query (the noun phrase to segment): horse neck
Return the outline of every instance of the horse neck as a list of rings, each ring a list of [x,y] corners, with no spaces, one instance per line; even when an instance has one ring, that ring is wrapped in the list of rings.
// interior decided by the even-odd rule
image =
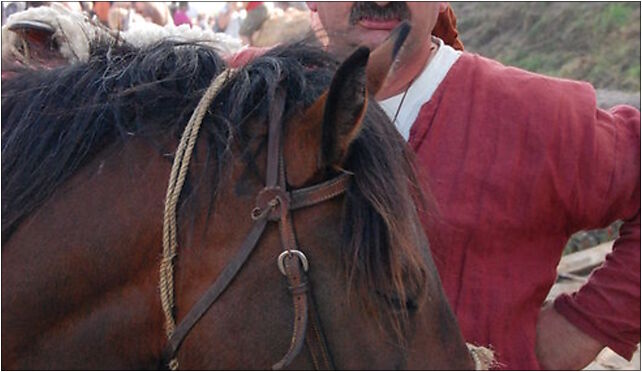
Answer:
[[[5,336],[15,341],[2,347],[3,365],[33,369],[50,368],[104,368],[107,364],[113,368],[136,369],[148,366],[159,353],[164,339],[160,306],[157,291],[163,199],[170,163],[162,158],[157,151],[139,140],[131,140],[125,145],[113,145],[101,153],[66,182],[35,212],[26,219],[3,248],[2,271],[2,329]]]

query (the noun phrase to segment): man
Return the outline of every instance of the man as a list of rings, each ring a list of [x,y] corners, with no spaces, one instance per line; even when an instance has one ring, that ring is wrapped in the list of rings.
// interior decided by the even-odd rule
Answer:
[[[307,3],[327,32],[328,49],[342,57],[359,45],[378,46],[401,20],[408,19],[413,27],[384,86],[377,97],[416,153],[422,186],[434,200],[437,211],[423,212],[422,219],[446,293],[468,343],[493,346],[500,369],[579,369],[590,363],[605,345],[629,359],[640,339],[640,112],[628,106],[618,106],[606,112],[596,108],[594,89],[589,84],[545,77],[505,66],[480,56],[459,51],[430,35],[438,20],[450,10],[446,3],[401,2],[353,3]],[[574,231],[605,226],[618,218],[625,221],[612,253],[581,290],[571,296],[562,295],[551,304],[542,304],[556,277],[556,267],[566,240]]]

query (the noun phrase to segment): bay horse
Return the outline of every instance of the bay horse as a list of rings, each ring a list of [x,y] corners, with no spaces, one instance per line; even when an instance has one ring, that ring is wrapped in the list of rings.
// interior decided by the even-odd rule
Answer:
[[[409,148],[373,99],[404,38],[397,34],[374,52],[362,47],[341,64],[322,50],[301,44],[277,47],[231,74],[206,108],[178,206],[178,255],[173,258],[175,269],[173,315],[181,323],[237,254],[252,227],[257,198],[274,172],[272,134],[280,137],[278,170],[280,203],[299,190],[311,190],[336,178],[348,179],[345,188],[309,206],[288,212],[282,203],[280,225],[268,221],[252,253],[215,302],[209,306],[173,355],[182,369],[267,369],[282,358],[298,334],[292,332],[301,314],[296,306],[300,288],[287,285],[276,264],[282,250],[282,216],[289,218],[292,240],[309,262],[310,306],[314,303],[331,363],[322,365],[344,369],[470,369],[474,365],[444,294],[416,213],[420,201]],[[163,213],[168,179],[181,133],[211,81],[228,69],[214,49],[201,44],[164,41],[144,49],[110,44],[93,45],[89,60],[47,70],[30,70],[2,82],[2,369],[167,369],[165,320],[159,295]],[[282,367],[296,369],[320,367],[307,342],[303,349],[299,348]]]

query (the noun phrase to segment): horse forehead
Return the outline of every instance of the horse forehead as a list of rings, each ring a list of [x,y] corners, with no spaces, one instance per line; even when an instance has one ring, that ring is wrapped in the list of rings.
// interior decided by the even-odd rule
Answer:
[[[320,172],[319,161],[321,142],[321,124],[323,115],[324,103],[321,97],[314,104],[295,115],[286,123],[283,147],[288,183],[293,187],[301,187],[311,182],[315,183],[323,180],[318,177],[312,177]]]

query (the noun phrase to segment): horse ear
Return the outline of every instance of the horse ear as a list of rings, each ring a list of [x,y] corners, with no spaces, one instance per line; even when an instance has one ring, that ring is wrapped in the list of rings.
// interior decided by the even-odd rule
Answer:
[[[322,125],[322,138],[321,149],[322,161],[324,165],[335,166],[341,164],[349,145],[358,133],[365,110],[367,101],[366,82],[366,67],[370,52],[367,47],[360,47],[341,64],[333,78],[331,85],[326,97]]]
[[[375,94],[381,88],[398,52],[409,33],[410,27],[408,23],[404,22],[393,30],[387,40],[371,53],[367,47],[360,47],[347,58],[339,67],[333,79],[326,97],[322,126],[321,160],[324,165],[337,167],[342,164],[351,143],[358,135],[367,106],[368,93]]]
[[[411,27],[406,20],[394,29],[384,43],[374,50],[371,54],[369,62],[366,71],[368,83],[368,91],[374,95],[380,90],[392,66],[397,55],[408,35]]]

